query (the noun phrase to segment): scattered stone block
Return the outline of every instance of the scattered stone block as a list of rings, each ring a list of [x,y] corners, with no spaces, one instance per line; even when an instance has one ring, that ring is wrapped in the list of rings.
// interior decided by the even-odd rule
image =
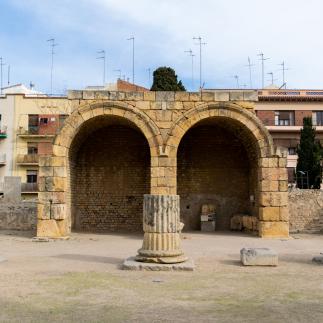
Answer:
[[[126,259],[123,264],[122,267],[123,270],[144,271],[194,271],[195,267],[195,265],[192,259],[188,259],[187,261],[180,263],[168,264],[154,263],[142,262],[136,261],[134,257],[129,257],[131,258]]]
[[[312,261],[318,264],[323,265],[323,255],[321,256],[317,256],[312,259]]]
[[[240,250],[241,261],[244,266],[277,266],[278,264],[278,254],[274,250],[267,248],[244,248]]]

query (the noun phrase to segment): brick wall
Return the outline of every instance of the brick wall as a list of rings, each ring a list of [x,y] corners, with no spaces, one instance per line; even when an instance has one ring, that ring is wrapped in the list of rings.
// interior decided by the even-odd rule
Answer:
[[[148,144],[142,134],[135,130],[124,126],[108,126],[93,132],[88,136],[73,160],[71,165],[72,185],[73,225],[75,230],[90,231],[142,231],[142,221],[143,195],[150,193],[150,153]]]
[[[295,110],[295,125],[298,126],[303,126],[303,118],[306,117],[310,117],[311,119],[312,115],[312,111],[308,111],[304,110],[306,111],[299,110],[301,111]]]
[[[39,115],[39,120],[41,120],[41,118],[46,118],[48,119],[48,123],[47,124],[39,123],[39,134],[56,134],[57,130],[59,127],[59,117],[60,116],[51,114],[52,115]]]
[[[258,117],[264,124],[264,125],[269,126],[274,126],[275,124],[275,112],[273,111],[266,111],[258,110],[256,113]]]
[[[247,154],[238,138],[234,136],[223,128],[211,126],[200,126],[189,130],[181,142],[178,152],[178,193],[181,198],[181,218],[185,225],[184,229],[189,230],[199,230],[200,226],[200,216],[202,204],[207,204],[212,203],[216,205],[217,224],[217,229],[229,229],[231,216],[238,213],[250,214],[249,195],[249,167]]]
[[[312,232],[314,233],[323,232],[323,190],[309,190],[293,189],[289,194],[289,202],[290,232]]]
[[[38,145],[38,154],[41,155],[51,155],[52,153],[52,143],[50,142],[39,142]]]

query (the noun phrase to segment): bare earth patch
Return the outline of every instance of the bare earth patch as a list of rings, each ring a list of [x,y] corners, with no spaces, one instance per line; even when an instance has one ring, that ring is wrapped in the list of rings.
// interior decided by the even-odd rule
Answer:
[[[323,322],[323,266],[312,263],[311,258],[323,251],[323,235],[298,235],[288,240],[267,240],[241,234],[222,233],[214,234],[189,233],[184,235],[183,248],[188,256],[194,259],[198,269],[194,272],[139,272],[123,271],[118,268],[125,258],[135,255],[137,249],[141,247],[142,235],[105,234],[73,234],[69,241],[31,242],[32,235],[1,231],[0,236],[0,255],[8,260],[0,263],[0,322],[7,322],[167,322]],[[279,254],[279,266],[275,268],[269,267],[242,267],[239,262],[239,252],[242,247],[267,247],[275,249]]]

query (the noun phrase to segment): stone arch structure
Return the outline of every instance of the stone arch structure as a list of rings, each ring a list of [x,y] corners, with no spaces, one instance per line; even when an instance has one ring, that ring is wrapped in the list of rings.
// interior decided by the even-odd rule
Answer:
[[[220,102],[216,103],[204,103],[187,111],[174,122],[165,145],[165,150],[169,152],[169,158],[173,158],[178,162],[176,159],[179,146],[181,141],[187,132],[195,126],[207,120],[226,120],[227,124],[233,132],[237,131],[245,146],[249,146],[249,150],[252,149],[255,155],[253,161],[257,166],[255,170],[256,177],[254,201],[254,206],[251,213],[255,215],[258,219],[258,232],[260,237],[271,237],[288,236],[287,180],[286,163],[285,157],[276,155],[274,144],[269,132],[255,115],[255,114],[235,103],[227,103]],[[173,172],[176,173],[176,166],[173,166]],[[237,127],[231,127],[234,123]]]
[[[69,158],[73,147],[73,143],[77,137],[91,121],[95,121],[104,118],[113,118],[129,125],[142,133],[149,146],[149,152],[151,157],[157,156],[162,146],[161,136],[159,129],[154,122],[144,113],[135,107],[123,102],[96,102],[82,105],[69,116],[60,132],[55,138],[53,148],[53,155],[50,157],[40,157],[40,163],[39,182],[40,190],[39,194],[37,236],[50,236],[54,237],[65,236],[69,234],[71,230],[71,214],[72,210],[71,201],[71,172]]]
[[[221,121],[242,142],[254,164],[255,194],[255,208],[252,213],[258,218],[258,231],[260,237],[288,237],[287,181],[286,158],[276,154],[271,136],[255,115],[247,94],[244,102],[236,99],[223,101],[221,97],[212,93],[184,93],[162,92],[158,94],[153,92],[141,93],[116,94],[108,92],[109,100],[95,100],[95,93],[86,93],[87,98],[76,104],[77,108],[67,119],[64,126],[54,140],[52,157],[40,157],[39,184],[40,190],[39,197],[37,235],[41,237],[63,237],[69,235],[71,227],[71,197],[69,159],[73,142],[84,126],[93,120],[99,119],[105,116],[122,120],[141,132],[148,142],[150,153],[150,193],[144,196],[143,210],[144,234],[143,248],[139,250],[138,260],[168,263],[181,262],[185,260],[180,244],[180,232],[182,228],[180,221],[180,199],[177,193],[177,156],[181,141],[190,130],[200,125],[208,125],[209,120]],[[216,101],[217,96],[222,101]],[[93,98],[89,99],[90,94]]]

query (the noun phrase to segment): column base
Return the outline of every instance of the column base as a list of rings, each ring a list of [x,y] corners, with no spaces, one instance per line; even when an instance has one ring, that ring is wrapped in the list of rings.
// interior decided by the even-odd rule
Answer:
[[[151,263],[168,264],[172,264],[181,263],[187,261],[188,259],[183,253],[182,255],[167,257],[160,256],[150,257],[138,255],[135,257],[135,261],[147,263]]]

